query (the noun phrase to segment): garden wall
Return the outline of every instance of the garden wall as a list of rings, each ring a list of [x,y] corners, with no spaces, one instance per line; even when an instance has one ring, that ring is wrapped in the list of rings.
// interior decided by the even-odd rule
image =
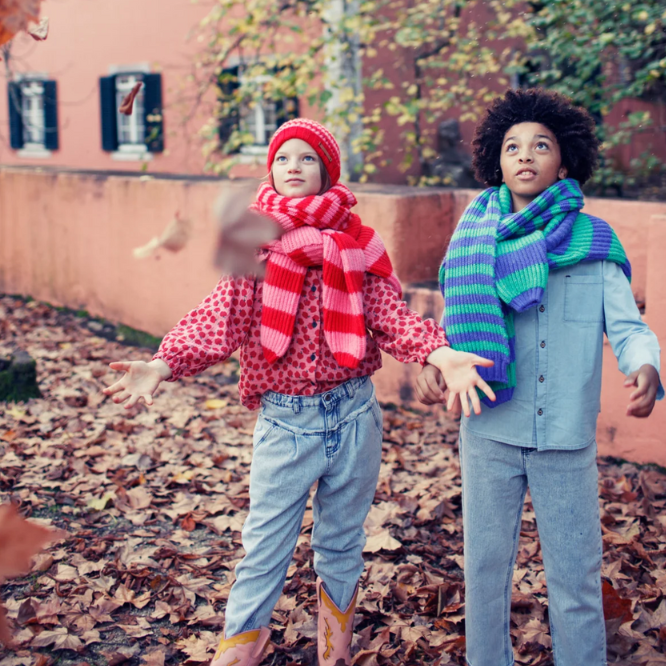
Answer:
[[[212,260],[215,231],[210,210],[221,185],[212,179],[185,179],[120,175],[98,172],[51,171],[9,167],[0,169],[0,293],[29,295],[36,299],[91,313],[159,336],[207,294],[218,279]],[[437,269],[457,219],[476,192],[470,190],[416,189],[402,186],[353,186],[359,201],[357,210],[365,223],[379,230],[406,289],[406,299],[418,312],[439,318],[443,303],[434,285]],[[625,245],[634,269],[633,291],[639,303],[646,303],[646,320],[666,344],[666,203],[589,199],[585,211],[610,221]],[[601,453],[641,462],[657,462],[666,466],[666,407],[659,404],[650,420],[627,419],[624,414],[627,397],[614,357],[606,344],[604,363],[604,380],[598,438]],[[131,252],[161,233],[177,212],[191,223],[192,235],[184,249],[176,254],[162,250],[152,258],[137,260]],[[393,402],[412,400],[411,384],[418,369],[386,359],[386,366],[375,378],[380,399]]]

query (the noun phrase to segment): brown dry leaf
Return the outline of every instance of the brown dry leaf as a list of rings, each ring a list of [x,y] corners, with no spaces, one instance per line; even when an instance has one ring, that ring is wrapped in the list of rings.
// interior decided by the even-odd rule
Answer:
[[[367,538],[366,544],[363,550],[364,553],[374,553],[381,550],[392,551],[401,548],[402,544],[396,539],[391,536],[389,530],[382,530],[381,532]]]
[[[602,588],[604,615],[607,620],[611,619],[615,619],[619,620],[623,623],[633,619],[633,615],[631,610],[632,604],[630,600],[620,596],[610,583],[603,581]]]
[[[0,580],[29,571],[31,558],[43,547],[47,544],[65,537],[65,532],[50,530],[24,519],[18,512],[15,505],[0,505]]]
[[[34,24],[34,23],[29,25],[26,31],[31,37],[37,41],[42,41],[46,40],[48,35],[49,29],[49,21],[48,17],[42,17],[39,22],[40,23]]]
[[[257,261],[257,250],[282,236],[282,230],[272,219],[249,210],[249,206],[255,201],[258,182],[252,179],[238,182],[225,182],[215,206],[214,212],[218,227],[218,241],[214,260],[215,266],[219,268],[223,274],[234,275],[260,274],[264,266]]]
[[[184,248],[190,236],[191,226],[189,222],[181,218],[179,212],[176,212],[173,220],[167,226],[163,232],[159,237],[154,237],[146,244],[133,250],[134,257],[138,259],[146,258],[154,254],[159,248],[163,248],[172,252],[178,252]]]
[[[119,112],[125,115],[131,115],[133,111],[133,107],[134,101],[140,90],[143,84],[142,82],[137,82],[132,89],[123,99],[121,104],[119,108]]]
[[[182,639],[176,642],[176,647],[182,652],[188,655],[188,661],[199,662],[208,661],[216,646],[214,640],[210,640],[212,636],[211,632],[203,632],[202,637],[190,636],[186,639]]]
[[[166,650],[163,648],[159,648],[149,652],[142,656],[142,666],[164,666],[166,657]]]
[[[33,638],[32,647],[47,647],[51,646],[51,649],[59,650],[63,649],[76,650],[83,646],[80,640],[77,636],[69,633],[65,627],[58,627],[53,630],[47,630],[42,632]]]
[[[41,0],[3,0],[0,4],[0,46],[13,38],[19,31],[27,29],[29,23],[38,21],[40,8]]]

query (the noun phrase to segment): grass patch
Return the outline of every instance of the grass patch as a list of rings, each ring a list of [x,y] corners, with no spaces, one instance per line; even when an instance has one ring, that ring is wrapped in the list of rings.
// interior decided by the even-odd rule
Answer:
[[[117,328],[117,334],[116,339],[125,344],[152,349],[158,349],[161,343],[162,339],[145,332],[120,324]]]

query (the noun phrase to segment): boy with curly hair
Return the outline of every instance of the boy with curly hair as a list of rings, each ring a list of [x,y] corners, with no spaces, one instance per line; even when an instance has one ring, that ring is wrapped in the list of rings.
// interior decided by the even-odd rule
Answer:
[[[490,186],[468,206],[454,234],[440,272],[440,283],[445,299],[444,327],[451,346],[493,360],[495,365],[478,371],[496,393],[496,403],[473,391],[460,396],[464,417],[461,425],[460,450],[463,498],[467,662],[471,666],[509,666],[514,663],[510,633],[512,577],[519,539],[524,497],[529,486],[539,533],[549,596],[548,609],[555,663],[559,666],[598,666],[606,663],[606,643],[600,579],[602,544],[598,499],[595,432],[600,403],[603,334],[607,336],[631,391],[626,415],[647,418],[663,392],[659,378],[660,351],[656,337],[641,320],[629,283],[631,268],[620,242],[607,222],[581,212],[584,202],[580,186],[592,176],[599,158],[593,118],[562,95],[537,89],[508,92],[492,104],[476,129],[473,162],[478,180]],[[436,368],[426,365],[417,381],[417,394],[425,404],[443,401],[444,382]],[[479,400],[492,409],[480,410]]]

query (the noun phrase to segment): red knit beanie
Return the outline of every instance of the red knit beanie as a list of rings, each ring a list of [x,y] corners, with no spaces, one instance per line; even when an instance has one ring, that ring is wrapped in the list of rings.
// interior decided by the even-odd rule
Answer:
[[[281,146],[289,139],[298,138],[308,143],[319,156],[330,177],[332,187],[338,182],[340,175],[341,159],[339,146],[332,134],[321,124],[313,120],[298,118],[287,122],[280,126],[272,137],[268,150],[267,167],[270,173],[275,155]]]

